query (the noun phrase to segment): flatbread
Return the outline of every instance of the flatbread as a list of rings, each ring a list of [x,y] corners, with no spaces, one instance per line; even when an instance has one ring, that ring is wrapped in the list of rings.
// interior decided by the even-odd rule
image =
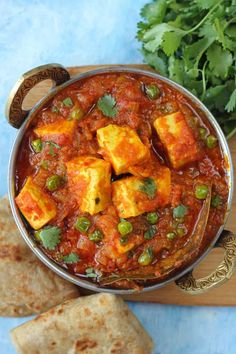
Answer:
[[[7,197],[0,199],[0,316],[11,316],[18,317],[41,313],[66,300],[79,296],[78,288],[74,285],[66,281],[58,276],[41,263],[25,243],[20,234],[15,224]]]
[[[138,320],[120,297],[111,294],[101,293],[67,301],[32,320],[16,328],[11,331],[11,337],[17,351],[21,354],[117,354],[152,354],[153,342]]]

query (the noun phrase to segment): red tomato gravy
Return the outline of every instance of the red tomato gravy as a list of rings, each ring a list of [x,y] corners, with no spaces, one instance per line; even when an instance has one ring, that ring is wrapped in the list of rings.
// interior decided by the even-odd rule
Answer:
[[[92,76],[75,82],[58,93],[37,115],[26,132],[19,150],[16,167],[16,202],[25,218],[29,231],[48,256],[71,273],[98,283],[114,275],[118,280],[111,283],[114,288],[134,288],[149,283],[148,274],[153,273],[157,282],[169,275],[168,267],[161,272],[158,263],[173,256],[191,241],[199,215],[208,194],[211,193],[211,206],[203,238],[186,263],[192,262],[210,243],[224,221],[228,196],[227,165],[213,129],[198,107],[180,92],[158,79],[134,73],[109,73]],[[187,264],[178,260],[175,266],[175,272]],[[116,147],[116,139],[122,142]],[[147,275],[148,281],[141,280]],[[118,126],[116,137],[114,130]]]

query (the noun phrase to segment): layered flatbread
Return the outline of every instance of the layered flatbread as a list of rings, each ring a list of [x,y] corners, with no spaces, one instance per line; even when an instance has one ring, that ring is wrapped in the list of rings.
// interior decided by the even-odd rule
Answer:
[[[12,330],[11,333],[12,340],[18,353],[23,354],[111,354],[152,354],[153,342],[138,320],[120,297],[109,294],[101,293],[99,294],[69,300],[28,322]]]
[[[16,226],[12,215],[7,197],[0,199],[0,316],[24,316],[41,313],[56,305],[66,300],[79,296],[77,287],[62,279],[42,264],[32,252],[22,238]]]

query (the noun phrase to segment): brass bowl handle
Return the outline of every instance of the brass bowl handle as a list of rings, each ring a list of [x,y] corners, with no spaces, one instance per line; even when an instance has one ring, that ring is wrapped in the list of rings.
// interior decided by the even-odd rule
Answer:
[[[214,272],[207,276],[199,279],[195,279],[191,271],[176,281],[176,285],[183,291],[189,294],[194,295],[200,294],[205,292],[211,289],[219,286],[231,278],[235,270],[236,264],[236,235],[229,231],[224,230],[221,235],[218,241],[214,247],[221,247],[225,249],[224,259],[219,265]]]
[[[16,83],[10,93],[8,101],[6,107],[6,117],[8,121],[13,127],[18,128],[22,125],[29,112],[22,109],[22,104],[25,97],[30,90],[37,84],[42,81],[47,79],[51,79],[54,83],[54,87],[62,84],[70,79],[70,76],[68,72],[64,67],[59,64],[48,64],[46,65],[40,66],[29,71],[22,75],[22,76]]]

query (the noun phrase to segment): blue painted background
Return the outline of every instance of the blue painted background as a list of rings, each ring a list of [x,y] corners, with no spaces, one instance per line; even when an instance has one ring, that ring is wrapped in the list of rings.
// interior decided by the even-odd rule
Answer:
[[[13,128],[9,127],[4,118],[4,105],[11,87],[22,73],[36,66],[51,62],[58,62],[66,66],[94,64],[119,63],[142,63],[142,58],[138,50],[139,45],[135,39],[136,24],[139,19],[140,8],[145,4],[147,0],[78,0],[54,1],[0,0],[0,110],[1,114],[0,125],[0,196],[7,192],[7,167],[10,149],[16,132]],[[168,306],[136,303],[130,305],[138,317],[155,341],[155,354],[236,354],[236,308],[203,308]],[[11,354],[15,353],[9,338],[9,330],[25,321],[25,319],[0,319],[0,354]]]

